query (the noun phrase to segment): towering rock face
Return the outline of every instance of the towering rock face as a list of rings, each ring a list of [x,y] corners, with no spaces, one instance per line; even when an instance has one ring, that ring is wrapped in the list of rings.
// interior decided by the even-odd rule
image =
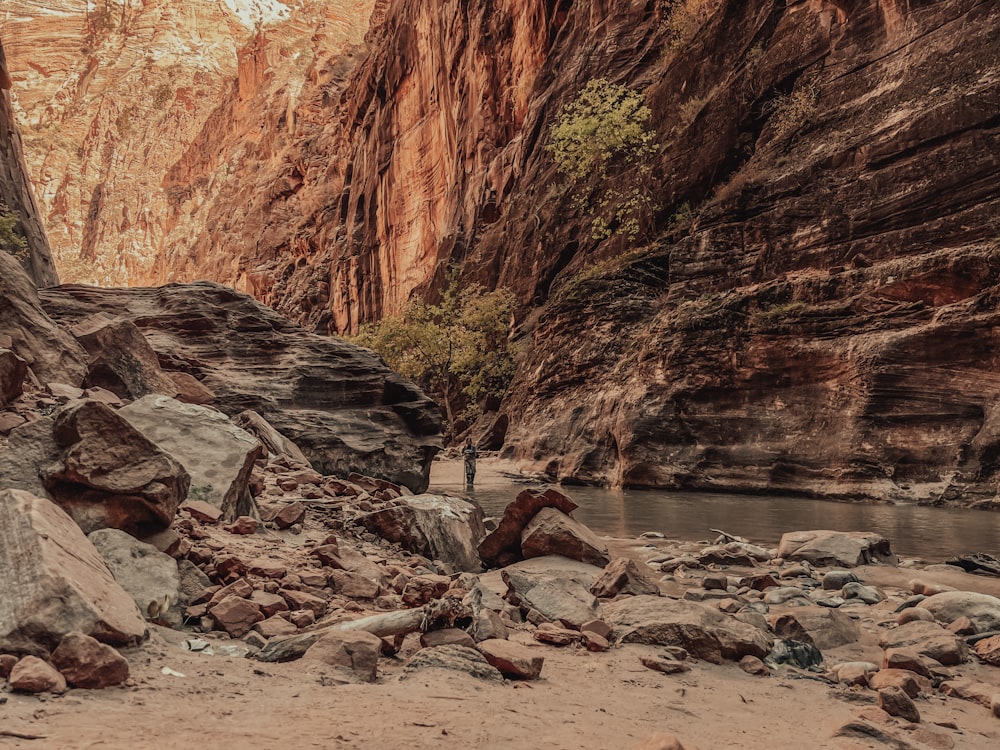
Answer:
[[[16,124],[10,97],[13,81],[9,72],[2,43],[0,43],[0,224],[11,236],[0,235],[0,251],[6,251],[16,257],[37,286],[48,286],[59,283],[46,235],[28,177],[21,140]]]

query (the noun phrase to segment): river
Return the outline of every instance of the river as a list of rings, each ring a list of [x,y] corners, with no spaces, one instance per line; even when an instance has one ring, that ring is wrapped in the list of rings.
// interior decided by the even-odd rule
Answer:
[[[650,491],[620,491],[587,487],[566,487],[561,489],[580,506],[572,515],[600,535],[632,538],[644,532],[661,532],[669,538],[692,541],[713,539],[712,528],[743,536],[756,543],[774,547],[784,532],[814,529],[878,532],[890,540],[895,553],[936,563],[954,555],[983,552],[1000,558],[1000,512],[904,505],[871,505],[766,495],[738,495],[718,493]],[[479,503],[488,515],[500,515],[507,504],[525,487],[540,485],[515,481],[506,472],[511,466],[480,460],[476,484],[469,490],[463,486],[460,461],[436,461],[432,469],[430,492],[467,496]]]

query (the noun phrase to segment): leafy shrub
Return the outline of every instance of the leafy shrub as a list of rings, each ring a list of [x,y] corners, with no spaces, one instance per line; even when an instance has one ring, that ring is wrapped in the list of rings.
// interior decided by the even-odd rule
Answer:
[[[0,201],[0,249],[23,261],[28,257],[28,248],[27,239],[17,232],[15,228],[20,220],[18,213],[9,210],[5,204]]]

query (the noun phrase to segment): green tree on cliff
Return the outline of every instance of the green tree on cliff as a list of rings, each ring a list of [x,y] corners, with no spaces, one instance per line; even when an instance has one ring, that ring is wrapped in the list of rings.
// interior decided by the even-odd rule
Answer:
[[[655,133],[647,127],[651,112],[638,92],[600,78],[590,80],[575,98],[561,109],[552,128],[548,149],[555,160],[558,171],[576,184],[575,205],[591,215],[594,239],[605,239],[617,231],[631,240],[639,236],[653,209],[647,183],[651,170],[649,159],[656,152]]]
[[[9,210],[4,203],[0,200],[0,249],[14,256],[23,261],[27,256],[27,239],[17,232],[15,228],[19,221],[19,217],[17,213]]]
[[[379,353],[391,368],[421,385],[444,409],[449,436],[453,436],[459,418],[473,416],[479,403],[487,397],[503,397],[514,374],[514,353],[509,341],[512,314],[515,301],[512,293],[502,288],[488,293],[480,284],[473,284],[460,290],[454,276],[450,276],[439,304],[411,301],[400,315],[388,316],[377,323],[363,326],[352,342],[372,349]]]

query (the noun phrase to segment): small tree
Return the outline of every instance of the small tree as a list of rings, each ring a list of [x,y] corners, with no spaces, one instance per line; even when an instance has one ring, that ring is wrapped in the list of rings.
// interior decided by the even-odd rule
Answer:
[[[646,183],[651,170],[648,160],[656,152],[655,133],[646,127],[651,114],[640,93],[601,78],[589,81],[576,98],[560,110],[547,147],[555,160],[558,171],[581,186],[587,181],[586,188],[578,192],[575,199],[577,207],[590,212],[594,239],[604,239],[616,231],[633,240],[639,235],[642,221],[653,209]],[[622,188],[613,179],[631,171],[635,182]],[[595,188],[602,194],[598,200],[591,200],[591,194]]]
[[[15,228],[19,221],[19,216],[16,212],[10,211],[4,203],[0,201],[0,249],[24,262],[28,255],[28,246],[27,239],[18,233]]]
[[[459,290],[454,275],[449,278],[438,305],[414,300],[397,316],[387,316],[377,323],[363,326],[352,342],[377,351],[393,369],[417,382],[444,408],[449,436],[454,436],[456,422],[463,416],[471,416],[477,411],[479,402],[490,396],[503,397],[514,375],[514,353],[509,342],[511,317],[515,301],[513,294],[502,288],[489,293],[478,283]]]

